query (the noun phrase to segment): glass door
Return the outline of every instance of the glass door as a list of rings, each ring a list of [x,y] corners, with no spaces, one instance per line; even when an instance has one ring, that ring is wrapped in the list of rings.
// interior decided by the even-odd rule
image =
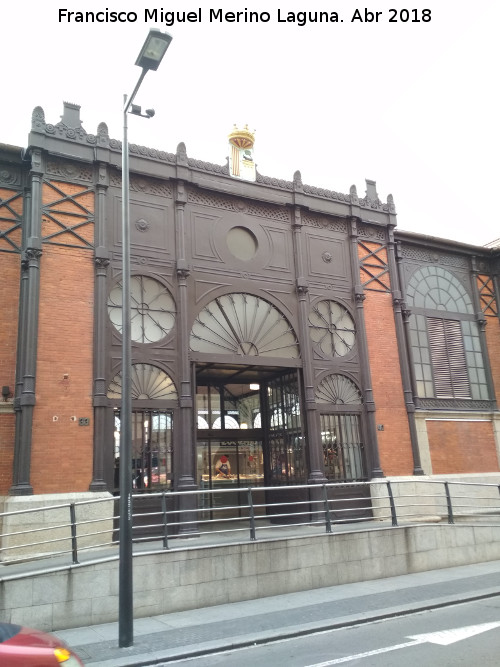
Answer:
[[[145,491],[159,491],[172,488],[173,421],[171,412],[164,410],[149,410],[145,409],[132,411],[132,484],[134,493]],[[115,409],[115,490],[118,491],[119,477],[120,449],[120,411]]]
[[[239,506],[248,504],[244,492],[237,490],[249,487],[263,486],[264,482],[264,459],[261,439],[222,438],[220,433],[218,438],[199,440],[197,446],[197,468],[199,488],[214,490],[214,493],[208,493],[202,497],[202,508],[206,509],[235,507],[233,514],[240,515]],[[228,510],[225,514],[232,514]]]

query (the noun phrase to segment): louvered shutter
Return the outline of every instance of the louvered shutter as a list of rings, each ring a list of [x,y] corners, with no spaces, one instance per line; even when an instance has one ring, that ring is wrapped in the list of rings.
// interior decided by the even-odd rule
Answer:
[[[455,320],[427,317],[429,340],[435,387],[436,398],[471,398],[471,393],[460,321]]]

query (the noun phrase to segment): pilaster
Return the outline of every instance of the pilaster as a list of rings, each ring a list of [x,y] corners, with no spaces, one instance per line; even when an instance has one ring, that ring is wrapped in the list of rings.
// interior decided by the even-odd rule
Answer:
[[[359,261],[357,243],[358,243],[357,218],[350,218],[350,241],[351,269],[354,288],[354,297],[356,309],[356,336],[360,360],[361,380],[364,399],[364,407],[369,458],[370,470],[370,477],[375,478],[384,476],[380,463],[380,459],[375,418],[376,407],[374,402],[368,350],[364,306],[366,296],[360,281]]]
[[[495,398],[495,392],[492,371],[489,356],[486,335],[486,331],[487,319],[484,314],[481,307],[480,297],[478,289],[478,274],[479,274],[477,258],[473,256],[471,259],[471,270],[472,296],[478,330],[482,356],[484,363],[484,368],[488,390],[488,394],[490,398]]]
[[[22,255],[22,266],[24,285],[21,296],[20,313],[22,320],[22,333],[18,350],[19,366],[22,370],[22,385],[18,386],[19,395],[16,399],[16,409],[20,410],[20,415],[16,422],[16,448],[14,454],[13,484],[9,492],[12,495],[31,495],[33,491],[30,481],[33,414],[36,398],[35,393],[38,340],[38,328],[40,281],[40,260],[42,255],[41,232],[41,195],[44,165],[41,150],[35,149],[31,153],[32,165],[30,174],[31,186],[31,196],[29,217],[26,221],[27,233]]]
[[[303,375],[305,394],[304,398],[306,414],[306,425],[308,436],[307,442],[309,463],[309,483],[323,483],[327,481],[324,472],[322,446],[318,423],[314,388],[315,384],[314,379],[311,344],[308,326],[308,316],[310,307],[308,294],[309,288],[305,275],[304,255],[302,233],[301,208],[295,205],[293,213],[293,220],[292,224],[296,272],[296,291],[298,302],[299,336],[301,355],[303,362]],[[299,183],[298,172],[295,173],[294,182]]]
[[[415,417],[415,408],[410,371],[403,313],[407,308],[401,290],[400,273],[397,266],[394,239],[394,231],[391,227],[388,231],[389,235],[388,248],[388,261],[392,290],[396,335],[404,399],[408,420],[413,461],[413,475],[424,475],[421,463]],[[401,258],[398,254],[398,261],[401,262]]]
[[[187,194],[184,182],[180,180],[176,182],[175,197],[176,271],[178,290],[178,316],[177,333],[179,342],[178,347],[180,358],[180,392],[179,396],[180,414],[180,425],[177,442],[182,444],[178,453],[179,472],[176,486],[178,490],[191,490],[196,488],[195,477],[195,444],[193,438],[193,390],[188,347],[189,334],[188,325],[188,280],[190,273],[185,254],[185,206],[187,202]]]
[[[94,232],[95,248],[94,263],[95,267],[94,288],[94,361],[93,399],[94,413],[93,461],[92,481],[88,490],[95,492],[105,491],[107,487],[105,479],[106,425],[106,415],[108,403],[106,393],[106,363],[107,275],[110,262],[109,252],[105,245],[106,200],[109,178],[106,164],[100,162],[97,167],[96,184],[95,228]]]

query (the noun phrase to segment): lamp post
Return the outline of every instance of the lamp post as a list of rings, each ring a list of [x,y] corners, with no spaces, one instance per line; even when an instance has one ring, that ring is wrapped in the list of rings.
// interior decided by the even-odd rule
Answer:
[[[131,309],[130,286],[130,216],[128,140],[127,129],[127,112],[151,119],[155,112],[149,108],[143,115],[140,107],[132,103],[148,70],[156,71],[172,39],[168,33],[153,29],[149,33],[135,64],[142,68],[142,73],[130,97],[124,96],[122,159],[122,394],[121,401],[120,466],[119,487],[120,491],[119,510],[119,647],[130,647],[133,642],[132,514],[132,412],[131,389]]]

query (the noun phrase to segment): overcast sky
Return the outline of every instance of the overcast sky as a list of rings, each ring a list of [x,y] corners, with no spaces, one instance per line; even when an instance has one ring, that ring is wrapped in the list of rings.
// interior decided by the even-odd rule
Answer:
[[[90,2],[68,0],[46,0],[40,4],[8,1],[3,5],[0,43],[2,98],[0,109],[0,143],[27,146],[33,107],[43,107],[47,123],[59,123],[64,100],[80,105],[84,130],[94,135],[100,122],[107,122],[111,138],[122,139],[122,95],[131,94],[141,70],[133,65],[150,28],[160,28],[173,34],[173,41],[158,71],[148,73],[135,102],[156,109],[154,119],[129,118],[129,142],[172,152],[182,140],[190,157],[225,165],[228,148],[227,136],[235,124],[256,130],[255,159],[260,174],[290,180],[299,169],[304,183],[346,193],[353,183],[363,197],[366,178],[376,180],[380,199],[394,195],[400,229],[481,245],[500,237],[498,206],[500,138],[499,50],[500,1],[496,0],[380,0],[366,5],[370,13],[381,12],[377,22],[351,21],[358,9],[364,19],[365,4],[350,0],[301,0],[229,2],[220,5],[217,0],[180,0],[156,5],[137,0]],[[69,12],[132,12],[135,22],[96,23],[59,20],[59,9]],[[210,21],[210,10],[264,13],[260,22]],[[159,16],[163,12],[201,12],[201,22],[177,22],[168,28]],[[299,23],[302,12],[338,12],[339,22]],[[145,9],[158,11],[158,21],[146,20]],[[390,22],[390,17],[411,20]]]

